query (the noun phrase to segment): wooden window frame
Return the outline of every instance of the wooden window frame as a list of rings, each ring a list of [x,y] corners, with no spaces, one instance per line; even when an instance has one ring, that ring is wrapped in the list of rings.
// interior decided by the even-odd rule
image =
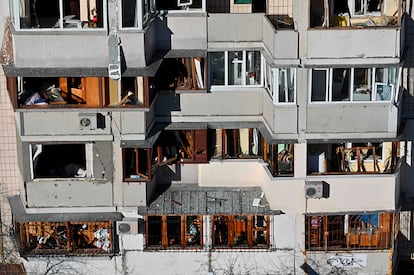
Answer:
[[[122,155],[123,177],[123,181],[128,182],[132,182],[151,181],[153,176],[153,172],[151,159],[152,153],[152,148],[141,148],[135,147],[137,148],[122,148]],[[128,168],[126,164],[127,156],[126,157],[127,151],[128,150],[134,150],[135,163],[134,167],[135,171],[134,177],[132,177],[132,174],[128,176],[128,174],[130,174],[127,170]],[[145,164],[147,168],[146,175],[140,172],[141,171],[140,166],[140,159],[139,154],[140,156],[140,150],[145,150],[146,157]]]
[[[308,251],[327,251],[370,250],[378,250],[391,249],[395,235],[396,223],[398,223],[396,213],[380,212],[371,214],[372,215],[377,215],[377,227],[371,227],[367,222],[357,221],[362,217],[368,214],[340,215],[311,215],[305,216],[305,249]]]
[[[239,215],[213,215],[212,218],[211,233],[212,231],[212,245],[213,249],[270,249],[270,215],[247,215],[241,214]],[[227,222],[227,236],[223,236],[227,241],[220,245],[216,243],[217,219],[219,219]],[[266,240],[266,244],[255,244],[254,235],[258,236],[257,232],[265,232]],[[241,219],[237,217],[243,217],[245,228],[247,232],[243,232],[247,235],[242,238],[243,244],[238,243],[238,242],[242,236],[242,232],[240,229],[240,224],[238,224]],[[259,227],[254,225],[254,218],[259,216],[263,217],[263,221],[265,222],[265,227]]]
[[[146,249],[149,250],[156,250],[160,249],[163,250],[186,249],[202,249],[204,244],[203,243],[203,215],[147,215],[145,219],[146,221],[146,235],[145,233]],[[151,235],[149,222],[150,218],[154,217],[160,219],[160,229],[161,235],[157,237],[161,240],[161,244],[150,244],[149,236]],[[189,244],[189,238],[191,238],[187,228],[190,217],[195,217],[197,225],[198,231],[198,238],[199,244]],[[173,236],[168,236],[168,232],[169,218],[178,218],[180,223],[179,228],[179,238],[178,242],[173,238],[169,238]]]
[[[106,255],[114,253],[113,222],[111,221],[92,222],[70,221],[63,222],[15,222],[16,236],[18,240],[20,253],[27,256],[32,255]],[[81,228],[88,237],[90,247],[86,248],[77,247],[74,241],[74,229],[76,226]],[[98,246],[95,231],[106,229],[107,230],[109,246],[107,249],[103,248],[103,242],[100,241],[101,247]],[[57,247],[43,247],[49,242],[47,241],[52,240],[51,245],[55,245]],[[56,232],[58,227],[64,227],[65,231]],[[61,241],[62,245],[58,245]]]

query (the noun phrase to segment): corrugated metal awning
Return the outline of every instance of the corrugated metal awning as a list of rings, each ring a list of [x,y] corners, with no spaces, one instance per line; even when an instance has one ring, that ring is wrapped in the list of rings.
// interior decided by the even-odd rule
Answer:
[[[146,207],[139,207],[139,213],[143,215],[168,214],[195,214],[200,215],[223,214],[282,214],[281,210],[271,210],[262,190],[260,187],[201,187],[195,184],[175,184],[166,187],[160,185],[151,203]]]

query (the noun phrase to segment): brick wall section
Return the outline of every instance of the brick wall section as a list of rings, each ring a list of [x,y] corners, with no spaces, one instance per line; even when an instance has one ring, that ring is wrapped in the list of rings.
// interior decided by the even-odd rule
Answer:
[[[18,194],[20,177],[20,173],[18,168],[16,144],[16,129],[14,115],[6,87],[6,79],[0,66],[0,205],[2,228],[2,233],[0,237],[1,244],[4,248],[2,254],[0,250],[0,262],[9,262],[12,260],[9,258],[15,256],[11,253],[11,247],[14,245],[8,235],[11,231],[11,213],[7,198],[9,196]]]

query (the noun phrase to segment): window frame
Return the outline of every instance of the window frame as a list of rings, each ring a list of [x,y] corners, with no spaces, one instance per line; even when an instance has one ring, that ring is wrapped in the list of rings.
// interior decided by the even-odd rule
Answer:
[[[107,30],[107,16],[108,12],[107,1],[101,0],[96,1],[102,1],[102,6],[103,10],[101,14],[102,18],[102,27],[83,27],[83,26],[75,28],[65,28],[63,20],[65,16],[64,15],[64,8],[63,8],[65,0],[57,0],[59,9],[58,20],[56,24],[58,23],[59,25],[55,27],[41,28],[21,28],[20,18],[21,19],[19,12],[20,8],[20,4],[19,0],[12,0],[13,16],[13,24],[15,27],[16,31],[75,31],[98,31]],[[32,16],[30,10],[30,2],[28,2],[29,16]],[[80,24],[83,21],[77,20]],[[91,9],[89,12],[93,11]]]
[[[146,215],[145,218],[146,227],[145,238],[145,250],[174,250],[178,249],[180,250],[185,249],[196,250],[203,249],[204,244],[203,241],[204,224],[203,215],[192,214],[184,215],[173,214],[163,215],[156,215]],[[198,243],[194,244],[188,243],[190,239],[190,234],[188,226],[189,218],[196,218],[193,222],[198,230],[196,236],[198,232]],[[155,244],[150,243],[150,239],[152,236],[151,232],[154,232],[154,230],[150,230],[151,226],[149,222],[152,218],[160,220],[159,227],[157,231],[161,234],[154,239],[161,243]],[[179,230],[178,235],[168,235],[169,232],[168,227],[168,219],[179,219]],[[178,244],[175,239],[169,237],[179,237]]]
[[[256,50],[235,50],[230,51],[226,50],[227,51],[210,51],[208,54],[209,73],[209,77],[208,77],[210,85],[209,85],[211,90],[231,88],[241,88],[264,87],[264,77],[263,73],[265,72],[264,67],[264,62],[265,60],[262,53]],[[211,53],[224,53],[224,84],[212,84],[213,82],[211,78],[212,76]],[[260,62],[259,71],[260,75],[257,80],[257,84],[248,84],[246,77],[249,72],[247,72],[247,52],[260,53],[260,59],[259,57]],[[229,84],[230,78],[229,74],[230,68],[229,53],[233,53],[236,52],[241,52],[242,56],[242,60],[239,62],[241,65],[241,84]]]
[[[80,256],[99,255],[103,256],[108,255],[113,255],[115,250],[114,239],[114,221],[64,221],[60,222],[32,221],[26,222],[14,222],[15,234],[17,240],[20,253],[25,256],[42,255],[73,255]],[[83,236],[89,240],[88,247],[81,247],[76,245],[74,239],[76,233]],[[50,242],[50,248],[42,246],[46,244],[48,239],[56,242]],[[56,227],[64,227],[64,231],[56,232]],[[98,231],[106,228],[106,234],[103,234],[104,231],[97,233]],[[83,232],[75,231],[75,228]],[[63,244],[59,245],[60,240]],[[52,245],[57,246],[52,248]]]
[[[364,250],[376,250],[391,249],[393,241],[396,237],[395,224],[398,214],[390,212],[378,212],[374,213],[360,213],[331,215],[309,214],[305,215],[305,251],[325,251]],[[356,223],[351,221],[366,215],[377,215],[377,225],[375,229],[373,225],[358,226],[361,228],[356,233],[353,227]]]
[[[402,69],[401,67],[395,67],[391,66],[389,67],[371,67],[357,68],[351,67],[342,69],[350,69],[349,86],[348,92],[349,100],[337,101],[332,99],[333,97],[332,93],[333,77],[333,70],[338,68],[311,68],[308,72],[308,103],[311,104],[342,103],[340,104],[359,103],[374,103],[394,102],[398,100]],[[370,100],[356,100],[355,97],[356,89],[354,88],[355,82],[355,70],[365,69],[369,75],[368,81],[370,93]],[[325,85],[325,99],[317,101],[312,100],[313,90],[313,71],[325,71],[326,82]],[[393,83],[385,83],[376,81],[376,73],[381,69],[386,69],[389,75],[389,70],[395,70],[394,74],[395,82]],[[378,88],[379,85],[391,86],[390,98],[385,100],[378,100],[379,95]]]
[[[227,215],[217,214],[211,216],[211,244],[213,249],[270,249],[270,216],[263,214],[245,214]],[[218,219],[226,221],[227,225],[226,230],[223,233],[228,235],[221,237],[225,239],[222,244],[217,244],[216,237],[220,238],[220,231],[217,227],[218,223]],[[243,241],[243,243],[237,243],[239,238],[241,237],[242,232],[237,224],[239,220],[241,220],[236,217],[245,217],[246,219],[245,230],[247,226],[246,236]],[[257,232],[262,232],[260,235],[265,234],[265,244],[261,243],[254,243],[255,241],[254,236],[257,236]],[[254,223],[256,217],[256,223],[259,216],[263,218],[263,222],[265,223],[265,226],[256,226]],[[225,229],[223,226],[222,229]]]
[[[41,181],[53,179],[54,181],[59,180],[75,179],[78,180],[86,180],[95,179],[94,170],[94,158],[93,156],[94,146],[93,142],[86,142],[84,143],[72,143],[68,145],[83,145],[84,145],[85,155],[85,164],[86,172],[85,177],[44,177],[46,176],[40,177],[35,177],[35,170],[34,164],[35,160],[32,158],[36,155],[39,156],[43,150],[43,146],[50,146],[67,145],[63,143],[29,143],[29,152],[30,160],[29,158],[30,164],[29,166],[30,170],[30,181]],[[38,147],[40,151],[39,154],[35,151],[34,152],[34,147]]]
[[[153,148],[142,148],[136,147],[134,148],[122,148],[122,153],[123,181],[126,182],[143,182],[141,181],[147,182],[152,180],[153,175],[155,172],[152,161],[151,161],[153,153]],[[135,174],[129,173],[128,174],[126,165],[127,157],[127,150],[134,150],[135,164]],[[144,150],[146,156],[146,160],[144,160],[145,164],[147,168],[146,171],[147,175],[141,173],[143,170],[139,168],[141,167],[139,159],[140,159],[140,151]]]

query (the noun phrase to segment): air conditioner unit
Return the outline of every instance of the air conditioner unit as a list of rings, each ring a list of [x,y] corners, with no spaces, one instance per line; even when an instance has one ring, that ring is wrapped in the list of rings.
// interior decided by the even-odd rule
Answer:
[[[79,116],[79,123],[80,129],[84,130],[85,129],[93,130],[97,128],[97,114],[95,113],[80,113]]]
[[[329,186],[326,182],[322,181],[310,181],[305,183],[305,197],[308,198],[313,199],[328,198],[329,196]]]
[[[123,234],[126,235],[137,235],[138,233],[138,221],[119,221],[116,223],[117,233],[119,235]]]

